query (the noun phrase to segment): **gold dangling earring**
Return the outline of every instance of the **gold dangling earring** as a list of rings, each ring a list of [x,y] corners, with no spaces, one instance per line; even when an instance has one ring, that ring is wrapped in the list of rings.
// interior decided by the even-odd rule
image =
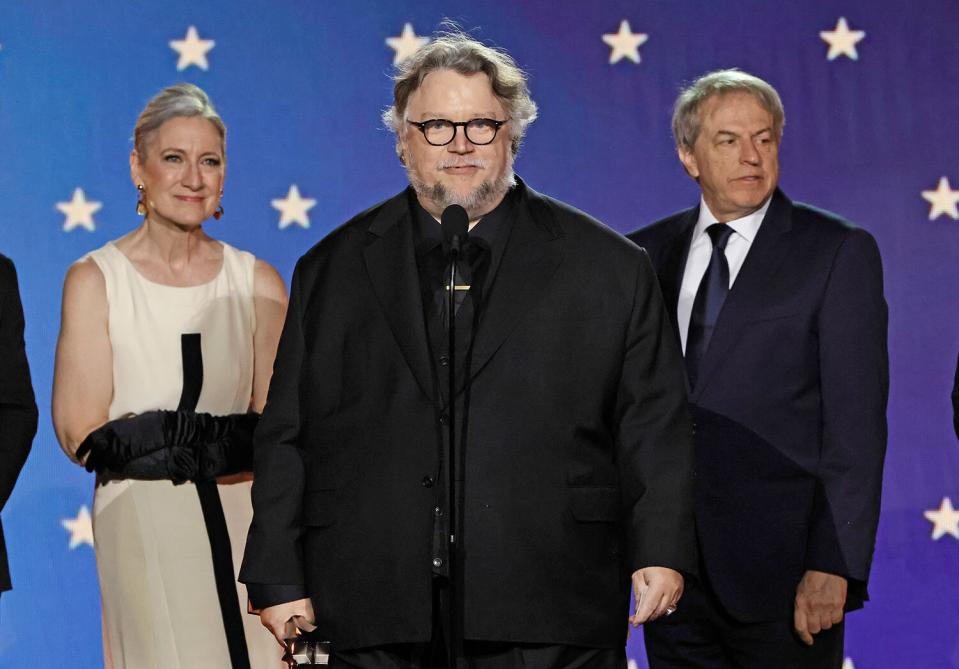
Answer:
[[[222,216],[223,216],[225,212],[222,204],[219,204],[216,210],[212,214],[215,220],[220,220]],[[223,194],[223,190],[221,190],[219,194],[222,199]]]
[[[144,185],[139,183],[137,186],[138,194],[138,198],[136,208],[136,212],[138,215],[145,216],[147,213],[147,211],[143,197],[145,192]]]

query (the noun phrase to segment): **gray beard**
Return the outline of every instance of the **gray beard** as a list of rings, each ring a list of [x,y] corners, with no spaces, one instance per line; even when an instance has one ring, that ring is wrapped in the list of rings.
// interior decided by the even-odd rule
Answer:
[[[441,210],[453,204],[461,205],[472,220],[486,214],[492,209],[492,205],[504,196],[516,183],[514,172],[510,169],[495,181],[485,181],[464,195],[450,191],[443,184],[438,182],[432,185],[428,185],[415,178],[411,170],[407,169],[408,178],[417,195],[432,202]]]

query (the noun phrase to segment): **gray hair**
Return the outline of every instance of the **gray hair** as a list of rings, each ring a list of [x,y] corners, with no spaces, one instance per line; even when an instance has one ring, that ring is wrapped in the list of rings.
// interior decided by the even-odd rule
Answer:
[[[429,73],[440,70],[451,70],[463,75],[487,74],[494,93],[504,106],[509,120],[512,154],[516,156],[528,125],[537,118],[537,106],[530,96],[526,74],[508,53],[501,49],[485,45],[452,26],[449,31],[441,33],[400,64],[394,77],[394,103],[381,114],[384,124],[398,136],[405,130],[406,112],[410,97],[420,86]],[[397,153],[402,150],[397,143]]]
[[[226,127],[206,93],[198,87],[189,83],[180,83],[164,89],[150,100],[139,116],[135,126],[133,139],[135,151],[140,161],[146,159],[146,145],[154,132],[158,130],[164,123],[173,118],[200,116],[210,121],[218,132],[223,143],[223,149],[225,154]]]
[[[682,149],[691,149],[694,145],[701,128],[700,108],[705,101],[714,96],[737,92],[742,92],[752,95],[766,111],[772,115],[774,129],[777,139],[781,139],[785,122],[783,105],[777,92],[771,85],[759,78],[734,68],[707,73],[682,90],[675,104],[672,120],[672,129],[677,148]]]

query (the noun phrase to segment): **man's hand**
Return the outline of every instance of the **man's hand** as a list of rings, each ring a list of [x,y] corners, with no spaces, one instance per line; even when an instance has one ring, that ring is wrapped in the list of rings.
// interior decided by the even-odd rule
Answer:
[[[809,645],[814,644],[813,636],[823,630],[829,629],[843,620],[843,609],[847,594],[847,581],[843,577],[819,571],[807,570],[797,588],[794,613],[794,627],[803,642]]]
[[[285,603],[265,608],[260,611],[261,624],[271,632],[281,646],[285,647],[284,639],[295,637],[297,628],[306,631],[311,631],[315,629],[315,617],[311,601],[308,597],[300,600]]]
[[[647,567],[633,572],[632,579],[636,607],[634,614],[629,617],[629,623],[634,627],[656,619],[665,614],[669,608],[675,609],[684,589],[684,578],[678,571],[663,567]]]

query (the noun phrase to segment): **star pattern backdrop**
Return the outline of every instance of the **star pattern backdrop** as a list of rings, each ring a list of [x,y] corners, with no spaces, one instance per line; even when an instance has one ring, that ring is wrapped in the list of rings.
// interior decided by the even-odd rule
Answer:
[[[100,618],[90,519],[93,477],[66,459],[54,439],[49,408],[62,279],[71,261],[138,225],[128,163],[133,122],[146,101],[162,87],[180,81],[194,82],[208,91],[229,127],[225,217],[206,226],[211,234],[268,260],[288,279],[296,258],[346,218],[405,187],[405,177],[378,116],[390,100],[390,68],[420,46],[446,16],[508,51],[527,69],[539,110],[515,169],[536,188],[573,204],[624,233],[696,202],[699,194],[676,160],[669,132],[670,108],[680,84],[714,68],[739,66],[770,81],[782,94],[788,118],[781,152],[782,186],[790,196],[837,212],[873,232],[882,248],[890,313],[891,392],[884,500],[871,587],[872,602],[848,620],[846,669],[959,667],[959,578],[959,448],[952,433],[948,398],[959,341],[955,294],[959,281],[959,45],[959,5],[941,0],[812,0],[802,3],[618,0],[447,1],[171,0],[156,2],[39,0],[0,3],[0,218],[0,247],[18,266],[27,321],[27,346],[41,413],[40,430],[18,486],[3,512],[15,590],[0,598],[0,666],[53,666],[59,657],[81,668],[101,665]],[[646,667],[639,634],[627,644],[632,667]]]

